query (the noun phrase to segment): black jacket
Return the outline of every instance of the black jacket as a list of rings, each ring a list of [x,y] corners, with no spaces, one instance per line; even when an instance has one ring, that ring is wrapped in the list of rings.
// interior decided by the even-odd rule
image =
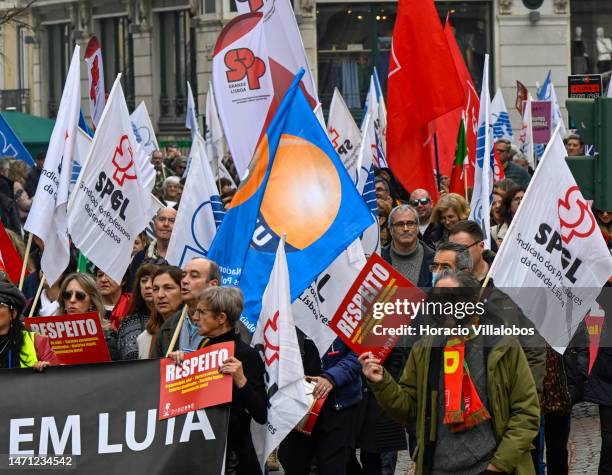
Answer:
[[[424,252],[418,282],[413,284],[420,288],[425,287],[431,287],[432,275],[430,269],[430,265],[433,264],[435,253],[428,245],[420,241],[423,246]],[[391,264],[391,244],[381,249],[381,257]]]
[[[262,473],[252,442],[250,428],[252,419],[261,424],[265,424],[267,420],[267,414],[268,400],[264,380],[265,371],[263,362],[258,352],[242,341],[237,333],[233,330],[224,334],[208,340],[206,346],[229,341],[235,341],[235,357],[241,361],[243,369],[247,382],[242,388],[233,387],[233,396],[230,411],[227,445],[228,464],[237,463],[236,471],[237,475],[257,475]]]
[[[582,401],[584,398],[584,392],[585,384],[587,379],[590,359],[589,340],[589,335],[584,319],[578,327],[568,347],[563,355],[563,369],[566,379],[567,387],[572,405]]]
[[[177,326],[182,310],[180,310],[174,315],[166,320],[159,329],[156,336],[154,351],[152,356],[160,358],[166,357],[165,356]]]
[[[600,338],[600,342],[599,349],[588,380],[586,385],[584,399],[587,401],[609,407],[612,407],[612,289],[608,282],[597,300],[604,310],[604,322]]]

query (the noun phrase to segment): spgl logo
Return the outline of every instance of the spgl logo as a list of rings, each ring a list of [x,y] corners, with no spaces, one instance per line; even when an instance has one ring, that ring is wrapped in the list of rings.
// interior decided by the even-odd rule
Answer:
[[[228,82],[232,83],[241,81],[246,78],[250,90],[261,89],[260,79],[266,72],[266,66],[263,60],[255,56],[253,52],[247,48],[239,48],[228,51],[225,55],[224,62],[227,68],[226,74]]]

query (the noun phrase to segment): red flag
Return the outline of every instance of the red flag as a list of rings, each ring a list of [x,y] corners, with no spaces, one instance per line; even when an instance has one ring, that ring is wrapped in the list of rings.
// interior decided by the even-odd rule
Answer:
[[[459,125],[459,130],[456,141],[456,146],[455,159],[453,163],[451,179],[449,187],[449,192],[458,194],[468,199],[466,187],[466,181],[464,177],[465,169],[464,169],[468,154],[466,141],[465,124],[461,119]]]
[[[0,270],[3,270],[8,276],[13,283],[18,284],[20,277],[23,262],[21,257],[13,244],[0,220]]]
[[[464,90],[459,79],[433,0],[400,0],[393,34],[392,49],[389,68],[388,93],[387,157],[390,168],[408,191],[420,188],[427,189],[435,200],[438,196],[432,165],[433,141],[432,136],[433,120],[461,106],[464,101]]]
[[[456,67],[464,92],[464,101],[462,106],[436,120],[438,138],[441,174],[448,175],[453,165],[457,133],[460,123],[463,117],[466,135],[466,142],[468,153],[468,160],[464,165],[467,176],[468,187],[473,188],[474,178],[474,166],[476,154],[476,145],[479,108],[479,98],[471,77],[455,38],[449,16],[447,16],[444,33]]]

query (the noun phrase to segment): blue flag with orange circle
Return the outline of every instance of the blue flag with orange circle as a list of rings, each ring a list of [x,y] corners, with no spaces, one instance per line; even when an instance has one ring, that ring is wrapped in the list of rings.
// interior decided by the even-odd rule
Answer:
[[[247,178],[242,182],[231,203],[207,256],[219,264],[223,278],[221,284],[239,286],[245,297],[245,305],[242,322],[253,332],[260,314],[262,297],[270,276],[279,240],[286,234],[286,252],[290,278],[291,300],[296,299],[311,282],[353,241],[373,222],[371,213],[356,189],[299,85],[303,69],[295,77],[267,131],[260,141],[251,163]]]

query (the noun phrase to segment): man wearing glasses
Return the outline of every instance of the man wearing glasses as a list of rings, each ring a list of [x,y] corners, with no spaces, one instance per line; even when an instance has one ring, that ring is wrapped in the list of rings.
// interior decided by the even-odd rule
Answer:
[[[449,242],[464,245],[469,250],[473,263],[472,275],[482,284],[489,270],[490,264],[485,259],[484,254],[485,250],[483,241],[484,237],[481,228],[475,221],[465,220],[457,223],[449,230]]]
[[[423,189],[415,189],[411,194],[409,204],[417,211],[419,222],[419,229],[420,239],[432,248],[435,246],[432,236],[435,226],[430,222],[433,206],[431,197],[428,191]]]
[[[429,287],[431,283],[431,274],[429,267],[433,261],[434,252],[418,238],[419,230],[419,220],[417,211],[411,205],[401,205],[394,208],[389,215],[388,224],[392,240],[391,244],[381,250],[382,257],[387,261],[406,278],[419,287]]]
[[[524,169],[510,160],[510,154],[511,142],[506,139],[501,139],[495,142],[495,149],[504,170],[505,178],[511,180],[518,185],[521,186],[527,187],[531,178],[528,172]]]

